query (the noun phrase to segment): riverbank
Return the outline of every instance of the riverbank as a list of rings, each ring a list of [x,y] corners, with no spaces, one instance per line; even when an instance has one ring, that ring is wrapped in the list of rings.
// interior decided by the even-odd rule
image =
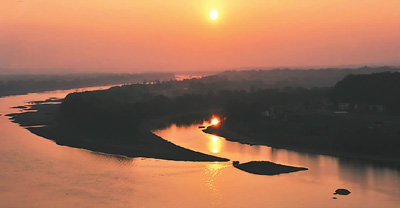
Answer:
[[[379,156],[371,154],[360,154],[342,151],[338,149],[334,150],[326,149],[320,149],[316,146],[310,147],[302,146],[298,146],[294,145],[289,142],[277,140],[272,141],[265,138],[267,136],[246,134],[246,135],[238,133],[234,130],[231,129],[224,126],[224,122],[217,126],[210,126],[202,130],[204,132],[210,134],[216,135],[224,138],[229,141],[236,142],[243,144],[254,145],[265,145],[273,148],[277,148],[290,150],[294,151],[314,154],[318,154],[330,156],[339,157],[357,160],[367,161],[378,164],[383,164],[391,166],[400,167],[400,158],[394,157]]]
[[[35,134],[44,138],[52,140],[58,144],[72,147],[88,149],[88,150],[131,157],[143,157],[161,159],[183,161],[230,161],[227,159],[213,156],[190,150],[176,145],[161,138],[150,131],[150,126],[157,125],[155,122],[163,120],[161,119],[148,122],[140,127],[140,132],[121,132],[109,130],[104,133],[99,128],[99,132],[91,132],[84,129],[79,129],[70,125],[57,123],[57,117],[60,105],[50,99],[43,102],[36,102],[25,107],[27,107],[22,113],[9,114],[11,120]]]

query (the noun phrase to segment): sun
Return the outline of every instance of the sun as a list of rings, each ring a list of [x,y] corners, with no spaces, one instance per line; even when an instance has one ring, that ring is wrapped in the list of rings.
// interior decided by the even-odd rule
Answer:
[[[215,20],[218,18],[218,11],[214,9],[210,11],[209,15],[210,19]]]

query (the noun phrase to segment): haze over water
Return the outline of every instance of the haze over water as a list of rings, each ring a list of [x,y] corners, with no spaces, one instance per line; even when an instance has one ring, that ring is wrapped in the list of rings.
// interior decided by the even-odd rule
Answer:
[[[250,0],[246,1],[240,0],[98,0],[94,1],[66,0],[0,0],[0,73],[86,73],[105,72],[109,73],[164,72],[176,72],[183,75],[201,75],[194,71],[207,71],[211,74],[227,69],[289,67],[362,66],[367,65],[400,65],[400,0],[322,0]],[[285,150],[256,145],[252,146],[228,141],[224,138],[205,134],[195,124],[187,127],[172,125],[165,129],[153,131],[158,135],[175,144],[199,152],[242,162],[261,160],[308,168],[309,170],[274,176],[253,175],[234,168],[231,162],[182,162],[145,158],[130,158],[63,146],[33,134],[9,120],[6,114],[21,111],[10,107],[22,105],[29,101],[44,100],[51,97],[63,98],[70,92],[102,89],[102,87],[89,88],[0,97],[0,207],[230,207],[400,207],[400,169],[368,162]],[[347,196],[337,196],[332,193],[339,188],[349,189],[352,193]]]

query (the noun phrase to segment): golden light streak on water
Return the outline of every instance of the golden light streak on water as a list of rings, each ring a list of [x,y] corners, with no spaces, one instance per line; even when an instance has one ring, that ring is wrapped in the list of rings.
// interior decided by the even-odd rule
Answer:
[[[204,170],[205,180],[204,179],[206,187],[210,190],[210,191],[212,199],[212,204],[217,205],[221,204],[222,198],[222,197],[215,183],[215,182],[222,173],[223,168],[231,166],[232,165],[227,165],[222,163],[216,162],[208,164],[207,164]]]
[[[219,140],[221,139],[217,137],[219,136],[211,135],[210,134],[210,139],[208,145],[209,151],[213,153],[217,153],[221,152],[222,144],[221,140]]]

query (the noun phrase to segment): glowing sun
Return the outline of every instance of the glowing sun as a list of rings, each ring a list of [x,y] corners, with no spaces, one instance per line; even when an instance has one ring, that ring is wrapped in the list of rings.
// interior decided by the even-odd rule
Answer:
[[[214,9],[210,11],[209,15],[210,19],[215,20],[218,18],[218,11]]]

